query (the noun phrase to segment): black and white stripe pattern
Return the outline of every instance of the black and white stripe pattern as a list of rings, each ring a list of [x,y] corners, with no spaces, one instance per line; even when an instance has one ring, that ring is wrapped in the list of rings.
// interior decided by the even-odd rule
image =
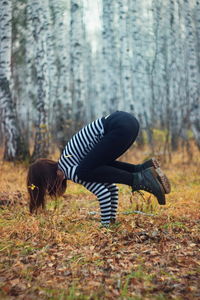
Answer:
[[[116,218],[117,209],[118,207],[118,187],[114,184],[105,184],[105,185],[108,189],[111,194],[111,218],[114,219]]]
[[[117,208],[118,202],[118,187],[114,184],[90,182],[81,181],[76,174],[76,169],[80,162],[99,141],[103,137],[104,133],[104,129],[102,121],[102,118],[101,118],[84,127],[76,134],[70,139],[65,148],[60,158],[59,163],[59,167],[64,173],[67,179],[69,179],[86,187],[90,191],[97,196],[100,204],[101,214],[101,220],[102,224],[109,224],[111,219],[115,219],[116,215]]]
[[[111,219],[115,219],[116,217],[117,208],[118,204],[118,188],[115,184],[111,184],[105,183],[106,184],[100,183],[89,183],[82,181],[78,182],[80,183],[84,186],[90,191],[97,196],[98,199],[100,204],[101,214],[101,223],[104,224],[109,224]]]

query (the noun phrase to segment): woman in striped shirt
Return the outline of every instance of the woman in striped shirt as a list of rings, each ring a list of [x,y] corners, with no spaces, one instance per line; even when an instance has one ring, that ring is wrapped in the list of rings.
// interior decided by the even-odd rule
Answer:
[[[139,124],[136,118],[127,112],[117,111],[110,115],[99,119],[84,127],[69,140],[58,162],[45,159],[39,159],[30,166],[27,179],[28,188],[30,196],[30,211],[32,212],[41,206],[44,208],[45,203],[44,201],[46,192],[51,196],[61,195],[65,192],[67,179],[83,185],[90,191],[97,196],[100,204],[101,216],[101,223],[107,225],[115,221],[118,203],[118,191],[116,183],[129,185],[133,191],[144,190],[153,194],[161,205],[165,204],[165,194],[170,192],[170,184],[168,179],[162,171],[156,159],[151,159],[141,164],[135,165],[115,160],[120,157],[134,142],[138,134],[139,128]]]

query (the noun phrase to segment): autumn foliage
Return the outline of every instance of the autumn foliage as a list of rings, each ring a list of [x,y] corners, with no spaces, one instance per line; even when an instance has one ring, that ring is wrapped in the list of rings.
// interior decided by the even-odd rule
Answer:
[[[172,161],[164,163],[164,169],[172,182],[172,192],[167,197],[167,203],[166,207],[160,207],[152,197],[147,193],[143,196],[137,193],[133,195],[128,187],[120,185],[120,197],[118,223],[108,229],[100,227],[98,203],[93,195],[77,184],[69,183],[67,191],[64,196],[54,201],[49,201],[46,211],[34,216],[29,216],[25,180],[27,169],[25,165],[1,162],[0,167],[0,224],[1,228],[0,251],[0,299],[108,299],[155,299],[159,300],[172,299],[200,299],[200,168],[200,157],[197,149],[193,149],[193,159],[181,151],[172,155]],[[135,163],[140,162],[149,155],[148,151],[142,152],[137,151],[129,152],[127,159]]]

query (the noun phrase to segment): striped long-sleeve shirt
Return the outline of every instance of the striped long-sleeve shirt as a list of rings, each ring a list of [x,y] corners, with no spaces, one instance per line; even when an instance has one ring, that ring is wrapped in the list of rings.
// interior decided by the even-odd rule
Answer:
[[[118,201],[118,190],[115,184],[102,183],[90,182],[86,182],[78,178],[76,171],[78,166],[82,160],[90,151],[102,138],[104,135],[103,117],[95,121],[84,127],[71,138],[68,142],[60,158],[58,165],[60,169],[64,172],[66,178],[76,183],[82,184],[84,186],[90,191],[96,195],[100,203],[101,215],[101,220],[102,224],[109,223],[111,218],[115,218],[116,214],[117,207]]]

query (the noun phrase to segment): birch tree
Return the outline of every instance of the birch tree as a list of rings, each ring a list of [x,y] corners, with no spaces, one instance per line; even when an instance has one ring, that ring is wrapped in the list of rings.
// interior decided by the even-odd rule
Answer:
[[[84,107],[85,93],[84,70],[84,62],[83,60],[85,48],[84,40],[84,34],[85,34],[83,22],[83,4],[82,0],[71,0],[71,19],[70,38],[71,36],[70,43],[71,67],[72,89],[72,108],[74,120],[74,131],[81,127],[84,116]]]
[[[196,34],[197,46],[198,65],[198,69],[200,74],[200,1],[198,0],[195,1],[194,10],[194,22]]]
[[[0,21],[0,105],[2,112],[3,129],[5,138],[5,142],[4,159],[10,161],[20,159],[24,157],[23,140],[20,131],[17,119],[16,111],[16,107],[12,95],[11,90],[12,86],[11,75],[11,54],[12,32],[11,24],[12,12],[12,0],[1,0]]]
[[[105,114],[111,113],[118,107],[119,103],[118,89],[119,77],[119,66],[118,55],[116,47],[116,40],[115,33],[116,35],[115,24],[115,18],[114,13],[116,10],[116,2],[112,0],[108,1],[104,0],[102,2],[103,7],[102,8],[102,39],[103,49],[102,47],[103,54],[103,58],[101,70],[102,74],[102,89],[101,89],[103,105],[105,110]]]
[[[171,0],[168,7],[168,17],[169,25],[167,26],[168,30],[167,38],[168,40],[168,64],[169,62],[168,70],[169,92],[169,113],[168,117],[170,122],[171,144],[173,150],[178,150],[178,143],[180,132],[181,127],[180,112],[181,114],[180,105],[179,87],[180,85],[180,74],[178,71],[182,65],[179,65],[179,55],[177,55],[179,51],[179,32],[178,28],[179,24],[178,9],[177,1]]]
[[[167,47],[166,32],[166,18],[162,15],[166,13],[165,12],[166,8],[163,3],[163,1],[152,1],[152,10],[150,10],[150,16],[152,20],[152,24],[153,34],[152,38],[148,40],[149,43],[153,50],[152,60],[150,61],[148,70],[149,74],[150,90],[152,97],[151,111],[153,123],[157,126],[162,126],[166,125],[166,92],[167,88],[166,83],[166,74],[165,63]]]
[[[137,117],[140,119],[141,127],[147,131],[148,139],[151,144],[152,142],[152,115],[150,110],[152,103],[151,87],[149,81],[149,74],[148,65],[151,65],[151,61],[149,58],[153,57],[154,53],[154,50],[149,42],[152,37],[152,24],[150,23],[147,25],[148,29],[144,26],[145,22],[149,21],[147,17],[146,8],[144,5],[145,2],[137,0],[136,2],[130,1],[129,4],[129,8],[131,16],[130,25],[131,38],[132,58],[131,69],[132,73],[133,89],[133,101],[134,111]]]
[[[190,119],[191,127],[197,143],[197,144],[200,149],[200,97],[199,93],[200,83],[200,74],[197,67],[198,65],[198,55],[196,51],[197,45],[195,34],[195,29],[191,11],[192,11],[190,1],[186,0],[184,2],[185,24],[186,40],[187,49],[186,47],[186,57],[188,64],[187,75],[188,73],[188,92],[190,107]]]
[[[118,2],[119,12],[118,10],[119,16],[119,23],[118,21],[119,29],[119,46],[120,56],[119,63],[120,73],[121,95],[121,101],[123,104],[122,109],[129,110],[127,111],[134,112],[133,93],[132,87],[133,88],[132,78],[131,65],[133,62],[132,60],[131,41],[129,37],[130,23],[131,16],[129,10],[129,2],[128,0],[122,1],[124,0],[119,0]]]
[[[34,59],[36,75],[37,92],[36,103],[37,118],[35,139],[34,150],[32,156],[32,160],[41,157],[46,157],[49,152],[49,141],[48,118],[48,110],[47,112],[49,97],[49,75],[48,71],[47,46],[48,25],[45,12],[48,8],[48,1],[46,0],[42,2],[38,0],[29,0],[29,4],[31,8],[32,18],[32,23],[35,51],[35,55]]]
[[[92,62],[92,93],[89,95],[93,98],[90,100],[91,104],[91,117],[93,120],[97,117],[108,114],[107,105],[105,97],[103,90],[103,74],[102,67],[104,70],[103,64],[104,60],[103,59],[103,55],[101,46],[99,46],[99,47],[98,51],[94,54],[93,53]],[[100,36],[99,41],[100,45],[101,45],[101,38]]]
[[[55,52],[56,51],[55,46],[55,38],[54,31],[53,29],[54,25],[52,21],[51,6],[51,1],[47,0],[44,6],[43,5],[44,13],[44,22],[46,29],[46,33],[47,63],[48,70],[47,71],[48,75],[49,87],[49,98],[47,110],[48,110],[49,126],[49,130],[51,130],[51,125],[54,117],[53,104],[56,102],[58,84],[57,83],[58,73],[58,69],[56,64],[57,60],[57,58]],[[62,33],[60,32],[56,34],[60,35]],[[59,19],[59,15],[58,17],[58,21]],[[60,0],[58,0],[59,3]]]
[[[53,108],[52,129],[54,133],[57,144],[61,151],[72,133],[70,129],[72,124],[72,102],[71,87],[70,54],[70,23],[71,19],[70,12],[70,0],[66,1],[60,0],[50,0],[50,5],[52,13],[53,24],[53,32],[54,46],[57,70],[57,75],[54,79],[57,88],[56,97],[53,103]]]
[[[197,47],[197,54],[198,64],[198,68],[199,78],[200,76],[200,2],[197,0],[195,3],[194,9],[195,15],[194,13],[195,18],[194,22],[195,22],[196,35]],[[200,83],[199,85],[199,90],[198,88],[199,93],[198,94],[198,98],[196,106],[196,109],[194,109],[194,118],[196,126],[195,125],[196,130],[194,129],[192,130],[195,130],[195,135],[197,142],[198,147],[200,150]],[[198,81],[200,82],[200,80]],[[195,112],[196,110],[196,114]]]

